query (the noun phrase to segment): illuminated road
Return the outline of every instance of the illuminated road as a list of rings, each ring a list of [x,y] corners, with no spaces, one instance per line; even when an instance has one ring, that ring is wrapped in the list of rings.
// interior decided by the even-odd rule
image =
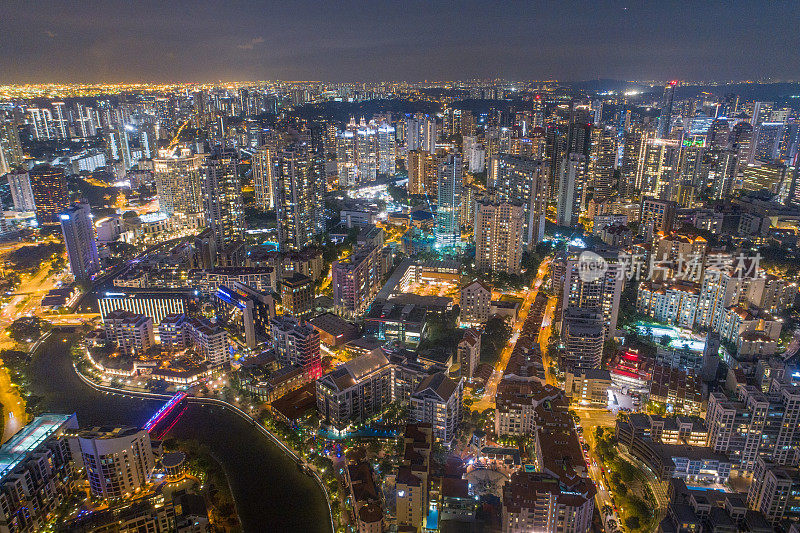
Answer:
[[[4,331],[0,338],[0,350],[9,349],[18,349],[17,344],[7,336],[5,330],[13,321],[22,316],[34,315],[39,309],[42,297],[55,286],[56,276],[50,276],[48,272],[50,266],[46,265],[32,276],[22,275],[18,291],[0,313],[0,325]],[[3,433],[2,442],[6,441],[24,426],[27,421],[27,415],[23,399],[14,385],[4,365],[0,370],[0,403],[3,407]]]
[[[496,403],[496,399],[497,387],[502,378],[503,372],[514,349],[516,341],[527,318],[530,308],[547,273],[551,259],[547,258],[542,261],[539,267],[537,274],[531,288],[527,290],[526,294],[517,319],[512,327],[512,334],[509,343],[505,346],[490,378],[487,382],[483,398],[473,404],[472,409],[482,411],[495,407]]]
[[[552,322],[557,300],[555,297],[549,297],[542,323],[542,328],[539,335],[539,341],[545,373],[545,382],[558,387],[556,376],[552,375],[550,368],[551,362],[548,356],[548,346],[549,340],[552,334]]]
[[[610,530],[607,523],[607,518],[602,511],[603,507],[607,505],[613,508],[612,496],[608,490],[608,484],[603,475],[599,458],[594,454],[595,446],[594,431],[596,426],[613,429],[617,418],[609,411],[599,408],[588,408],[576,407],[575,410],[581,420],[580,424],[583,429],[582,438],[590,447],[589,457],[590,465],[588,469],[589,475],[596,487],[597,491],[595,502],[596,506],[600,512],[606,530]],[[620,525],[619,517],[615,512],[613,518],[617,523],[619,529],[623,529]]]

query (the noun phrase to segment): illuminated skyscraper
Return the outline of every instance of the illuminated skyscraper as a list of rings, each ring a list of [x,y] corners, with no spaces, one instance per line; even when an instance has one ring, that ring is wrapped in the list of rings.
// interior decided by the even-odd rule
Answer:
[[[275,167],[275,196],[279,246],[281,250],[301,249],[312,244],[314,236],[321,233],[323,224],[321,205],[324,188],[320,183],[319,171],[307,143],[293,143],[278,152]]]
[[[433,154],[436,149],[436,120],[426,114],[418,113],[412,116],[406,115],[406,145],[407,151],[421,149]]]
[[[594,199],[602,199],[609,197],[613,191],[614,174],[617,158],[617,133],[616,128],[609,126],[594,127],[591,134],[591,152],[589,164],[589,179],[594,191]]]
[[[100,262],[96,244],[90,206],[84,203],[77,203],[59,215],[71,271],[76,281],[89,280],[92,274],[100,270]]]
[[[395,133],[395,128],[386,123],[378,125],[376,132],[377,170],[378,174],[393,176],[396,170],[396,156]]]
[[[10,172],[7,176],[10,190],[15,211],[35,211],[35,202],[31,185],[30,173],[20,170]]]
[[[489,202],[477,202],[476,207],[474,237],[476,249],[476,266],[478,270],[485,271],[500,272],[513,275],[519,275],[522,255],[522,241],[524,214],[523,207],[506,202],[502,202],[497,204]]]
[[[29,172],[36,210],[37,221],[39,225],[55,223],[57,214],[65,210],[69,204],[68,194],[65,177],[63,170],[47,165],[39,165]]]
[[[668,137],[671,130],[671,124],[673,108],[674,92],[677,85],[677,81],[670,81],[665,87],[662,100],[661,113],[659,119],[657,133],[656,137],[660,139]]]
[[[53,125],[53,119],[51,111],[45,108],[28,108],[29,119],[29,123],[32,127],[33,136],[37,140],[50,140],[55,138],[55,131]]]
[[[502,153],[491,158],[489,166],[487,183],[496,193],[498,200],[505,201],[521,205],[524,213],[524,222],[522,238],[525,246],[530,249],[544,238],[544,220],[547,201],[547,180],[541,161],[529,158]]]
[[[252,162],[253,182],[254,186],[255,198],[257,208],[267,212],[275,208],[274,187],[274,177],[273,179],[275,149],[265,145],[259,148],[253,155]]]
[[[10,172],[12,168],[23,163],[23,155],[19,135],[16,124],[12,118],[5,120],[0,117],[0,175]]]
[[[56,138],[63,139],[69,138],[69,129],[67,117],[65,111],[66,104],[63,102],[52,102],[53,114],[53,128]]]
[[[340,187],[348,187],[357,184],[357,166],[356,159],[357,155],[356,142],[356,134],[355,130],[349,128],[336,134],[336,144],[338,183]]]
[[[407,187],[409,194],[422,195],[426,195],[432,201],[438,197],[438,162],[439,158],[435,155],[423,150],[413,150],[408,152],[407,157],[408,181]]]
[[[586,189],[586,172],[585,156],[573,153],[563,159],[559,172],[557,200],[557,223],[561,226],[575,227],[577,225]]]
[[[753,105],[753,110],[750,123],[754,127],[763,122],[766,122],[770,120],[770,116],[773,110],[774,102],[755,101]]]
[[[337,159],[337,168],[340,186],[346,187],[360,183],[374,181],[379,173],[386,175],[395,175],[395,129],[383,120],[379,123],[374,122],[366,123],[363,119],[358,125],[353,119],[347,126],[345,130],[336,133]]]
[[[213,232],[218,251],[222,250],[237,241],[242,241],[244,234],[244,215],[242,203],[241,188],[238,172],[238,157],[235,152],[218,148],[203,160],[203,196],[206,224]]]
[[[436,240],[438,245],[444,248],[452,248],[458,246],[461,241],[460,210],[462,197],[463,178],[462,171],[462,161],[460,155],[449,155],[447,159],[439,165],[438,196],[438,205],[436,217]]]
[[[377,176],[377,147],[376,130],[371,124],[367,124],[362,120],[356,131],[356,149],[357,183],[371,182],[375,180]]]
[[[154,173],[156,188],[159,198],[160,211],[170,215],[179,214],[193,221],[203,213],[203,198],[200,184],[204,181],[201,177],[202,165],[205,156],[201,154],[193,154],[189,148],[183,147],[178,155],[174,150],[165,149],[159,150],[159,157],[154,160]]]

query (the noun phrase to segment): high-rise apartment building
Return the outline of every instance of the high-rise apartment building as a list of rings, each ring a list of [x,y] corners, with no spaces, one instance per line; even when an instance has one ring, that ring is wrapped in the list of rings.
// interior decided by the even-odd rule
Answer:
[[[432,154],[436,152],[436,119],[426,114],[418,113],[412,116],[407,114],[405,121],[406,123],[405,136],[406,148],[408,151],[420,149]]]
[[[12,118],[6,119],[0,117],[0,175],[10,172],[13,168],[22,164],[23,160],[23,154],[19,134],[16,123]]]
[[[519,275],[521,266],[524,214],[522,207],[508,202],[495,203],[482,201],[476,203],[474,238],[476,249],[476,268],[481,271],[487,271],[500,272],[512,275]]]
[[[458,425],[462,420],[463,378],[452,379],[444,373],[440,372],[425,377],[410,397],[410,418],[419,423],[431,424],[434,439],[447,445],[451,444],[455,438]]]
[[[562,337],[564,348],[560,368],[564,371],[575,371],[600,368],[602,357],[604,338],[603,314],[596,308],[582,308],[569,306],[565,309],[563,318]]]
[[[65,109],[66,104],[63,102],[52,102],[51,106],[53,110],[53,128],[56,138],[61,139],[65,139],[69,138],[69,126]]]
[[[381,286],[381,280],[384,273],[381,247],[368,244],[360,248],[345,259],[335,261],[331,267],[331,284],[333,293],[334,307],[336,313],[348,316],[362,315],[369,307]]]
[[[153,160],[156,189],[159,196],[159,210],[169,215],[177,215],[196,222],[203,214],[203,196],[201,188],[205,181],[202,177],[204,154],[193,154],[188,147],[182,147],[179,152],[167,149],[159,150],[158,157]]]
[[[548,197],[547,186],[547,177],[543,171],[543,166],[540,160],[503,153],[492,157],[489,164],[487,183],[494,191],[498,199],[509,202],[517,203],[523,207],[524,216],[523,235],[523,244],[529,250],[544,238],[545,216]]]
[[[314,237],[323,230],[322,199],[324,192],[324,180],[320,179],[319,171],[307,143],[295,143],[279,151],[275,167],[275,196],[279,246],[281,250],[302,249],[312,244]]]
[[[422,526],[427,515],[429,506],[430,466],[433,443],[432,428],[427,424],[407,424],[403,438],[403,452],[401,456],[396,479],[396,515],[398,526],[406,528],[411,527],[417,530]]]
[[[46,108],[28,108],[28,119],[34,138],[38,141],[51,140],[56,138],[55,128],[54,128],[52,112]]]
[[[283,306],[287,312],[297,317],[304,317],[310,314],[313,310],[314,288],[314,283],[311,278],[298,272],[295,272],[290,275],[283,277],[281,281],[281,301]]]
[[[343,131],[337,132],[336,137],[337,174],[340,187],[346,187],[354,185],[358,182],[357,149],[356,143],[357,139],[355,130],[349,127]]]
[[[460,322],[468,324],[482,324],[489,320],[490,314],[492,293],[491,288],[481,281],[476,280],[463,287],[461,290],[459,303],[460,313]]]
[[[14,210],[19,211],[35,211],[35,202],[29,173],[20,169],[7,174]]]
[[[80,462],[85,467],[92,495],[104,499],[112,499],[128,497],[145,488],[150,481],[155,467],[155,463],[150,436],[146,430],[130,427],[98,427],[81,431],[76,439],[80,456]]]
[[[394,175],[396,170],[396,144],[395,139],[396,135],[395,128],[388,123],[382,123],[377,125],[376,132],[377,172],[381,175]]]
[[[745,475],[753,472],[759,458],[780,465],[797,464],[798,449],[800,436],[800,392],[790,385],[781,386],[767,393],[752,385],[745,385],[737,388],[736,397],[731,399],[721,392],[712,392],[709,397],[706,419],[708,427],[709,445],[715,452],[724,453],[729,457],[739,471]]]
[[[461,244],[461,234],[460,211],[462,198],[463,180],[463,174],[462,161],[460,155],[449,155],[446,160],[439,164],[438,197],[436,219],[436,243],[444,249],[453,249]]]
[[[155,335],[152,317],[134,313],[122,309],[118,309],[107,314],[104,318],[104,329],[106,340],[116,345],[122,353],[127,355],[142,354],[155,345]]]
[[[76,487],[77,475],[68,435],[78,428],[75,415],[43,414],[33,419],[0,447],[0,455],[3,459],[3,469],[0,473],[0,530],[9,532],[30,533],[45,530],[52,519],[54,513],[72,498]]]
[[[420,149],[408,151],[407,156],[408,182],[407,187],[409,194],[418,195],[425,195],[432,200],[438,198],[438,172],[439,156]]]
[[[571,153],[562,160],[559,171],[557,201],[557,223],[561,226],[575,227],[578,223],[579,217],[587,189],[586,160],[585,156],[577,153]]]
[[[67,209],[69,202],[64,171],[58,168],[47,165],[40,165],[31,169],[29,173],[36,211],[37,221],[39,225],[55,223],[58,214]]]
[[[680,141],[672,139],[652,138],[648,137],[644,141],[639,156],[636,173],[635,184],[636,188],[644,194],[668,199],[679,178],[681,146]]]
[[[221,149],[217,149],[205,157],[201,171],[203,175],[203,201],[206,224],[213,232],[218,252],[239,241],[243,241],[245,225],[241,191],[241,184],[238,173],[238,157],[235,152]]]
[[[775,526],[784,518],[796,520],[800,515],[800,470],[795,466],[780,466],[760,457],[756,461],[753,478],[748,491],[747,502],[749,508],[762,512],[767,520]]]
[[[596,253],[605,263],[605,270],[594,277],[587,277],[581,274],[581,252],[577,250],[567,250],[565,261],[563,292],[560,299],[562,312],[571,307],[600,310],[603,316],[605,339],[615,334],[620,302],[625,279],[623,264],[619,262],[617,250],[611,249],[596,249],[591,253]]]
[[[466,330],[457,347],[457,359],[460,366],[460,372],[461,376],[467,379],[471,379],[474,375],[480,360],[481,342],[481,332],[477,329],[473,327]]]
[[[80,281],[89,280],[93,274],[100,270],[100,262],[96,243],[90,205],[78,202],[59,215],[68,258],[71,271],[75,280]]]
[[[613,192],[614,176],[618,154],[617,131],[615,127],[608,125],[593,128],[591,135],[591,154],[589,160],[589,182],[593,189],[595,199],[601,200],[610,196]]]
[[[276,150],[269,146],[265,145],[258,148],[253,154],[252,163],[253,182],[256,206],[259,210],[267,211],[275,209],[274,172],[274,158],[276,154]]]
[[[675,202],[649,197],[643,197],[641,205],[641,209],[639,219],[639,231],[650,239],[658,232],[670,233],[673,228],[676,211],[676,206]]]
[[[277,361],[282,365],[298,365],[311,371],[314,377],[319,377],[321,373],[320,352],[320,334],[310,323],[300,321],[294,317],[286,316],[279,316],[270,320],[270,331]]]
[[[383,119],[380,123],[371,122],[367,123],[362,119],[359,124],[353,120],[346,126],[345,130],[337,133],[336,141],[337,145],[337,168],[340,186],[345,187],[360,183],[374,181],[379,174],[388,175],[395,173],[395,129]]]
[[[665,87],[662,99],[661,110],[658,123],[657,138],[661,139],[669,137],[671,130],[673,108],[674,96],[674,92],[677,85],[677,81],[670,81]]]

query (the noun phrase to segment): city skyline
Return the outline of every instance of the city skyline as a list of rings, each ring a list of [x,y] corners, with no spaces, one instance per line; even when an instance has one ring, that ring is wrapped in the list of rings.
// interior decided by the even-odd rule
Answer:
[[[598,78],[736,80],[791,77],[800,61],[800,36],[791,28],[798,8],[787,2],[756,4],[747,2],[690,4],[670,2],[640,6],[625,2],[596,5],[586,2],[553,4],[523,3],[499,6],[486,3],[373,4],[366,7],[353,3],[320,6],[303,2],[285,6],[248,2],[219,9],[219,5],[178,2],[162,5],[111,1],[95,5],[90,12],[64,3],[45,9],[13,2],[0,9],[0,70],[5,73],[3,83],[170,82],[202,82],[258,79],[327,80],[332,82],[469,79],[484,78],[585,80]]]

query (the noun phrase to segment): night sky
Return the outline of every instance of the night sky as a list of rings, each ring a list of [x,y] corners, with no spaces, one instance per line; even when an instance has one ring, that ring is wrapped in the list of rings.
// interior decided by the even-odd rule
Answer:
[[[287,0],[283,2],[217,2],[108,0],[104,2],[24,1],[0,1],[0,83],[73,82],[204,82],[240,80],[320,80],[324,81],[437,80],[501,77],[515,80],[556,78],[571,81],[597,78],[722,80],[770,77],[785,79],[800,79],[800,1],[670,2],[666,1],[518,2],[470,1],[464,2],[370,1],[356,2]]]

